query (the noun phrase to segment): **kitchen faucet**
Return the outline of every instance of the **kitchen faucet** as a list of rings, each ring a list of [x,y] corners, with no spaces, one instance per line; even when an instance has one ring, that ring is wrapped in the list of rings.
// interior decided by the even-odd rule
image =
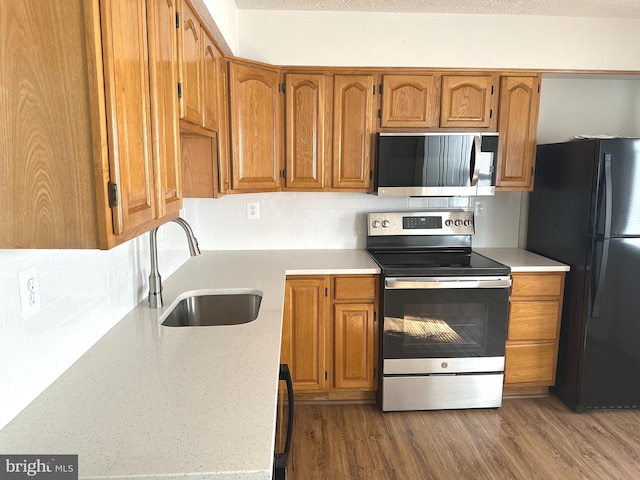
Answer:
[[[149,286],[148,303],[150,308],[159,308],[163,306],[162,289],[162,283],[158,268],[157,249],[157,231],[159,227],[150,230],[150,251],[151,271],[149,277]],[[186,234],[189,247],[190,256],[196,256],[201,254],[198,243],[188,222],[178,216],[177,218],[170,220],[180,225],[184,230]]]

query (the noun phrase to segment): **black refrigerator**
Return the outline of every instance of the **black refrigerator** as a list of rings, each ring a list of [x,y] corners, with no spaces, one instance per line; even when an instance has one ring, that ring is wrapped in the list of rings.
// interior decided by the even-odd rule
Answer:
[[[561,326],[556,383],[551,391],[572,409],[578,412],[599,409],[640,408],[640,139],[585,139],[538,146],[534,188],[529,198],[527,249],[569,265],[566,280]]]

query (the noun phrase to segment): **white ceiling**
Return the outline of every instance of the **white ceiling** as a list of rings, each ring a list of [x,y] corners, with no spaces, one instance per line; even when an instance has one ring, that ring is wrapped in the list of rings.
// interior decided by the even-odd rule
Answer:
[[[307,10],[377,12],[399,12],[474,14],[523,15],[624,18],[640,18],[640,0],[234,0],[239,9],[280,10]]]

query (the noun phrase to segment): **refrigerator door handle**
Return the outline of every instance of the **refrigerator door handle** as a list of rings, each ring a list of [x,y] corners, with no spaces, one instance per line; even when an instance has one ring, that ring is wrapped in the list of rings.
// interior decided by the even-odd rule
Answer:
[[[608,260],[610,239],[606,237],[603,241],[602,252],[599,268],[597,272],[597,285],[595,278],[595,272],[592,267],[592,284],[596,284],[594,289],[592,286],[593,301],[592,302],[591,317],[596,318],[599,316],[599,307],[603,289]],[[595,253],[597,240],[594,240],[594,261],[595,259]]]
[[[599,317],[599,307],[605,279],[608,260],[612,217],[612,177],[611,173],[612,169],[612,156],[609,152],[604,155],[604,184],[605,189],[604,194],[604,216],[604,235],[602,249],[602,254],[599,267],[597,271],[597,283],[596,280],[596,272],[592,267],[592,292],[593,298],[592,303],[591,316],[595,318]],[[594,259],[596,250],[594,241]]]
[[[604,235],[605,239],[609,238],[611,233],[612,213],[612,203],[613,199],[612,184],[612,156],[609,152],[604,155],[605,203],[605,228]]]

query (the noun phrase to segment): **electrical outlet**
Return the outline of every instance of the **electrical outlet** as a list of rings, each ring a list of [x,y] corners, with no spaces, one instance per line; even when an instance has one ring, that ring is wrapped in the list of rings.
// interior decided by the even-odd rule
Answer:
[[[27,317],[36,313],[41,309],[40,293],[37,268],[36,266],[32,266],[18,273],[19,289],[23,317]]]
[[[475,205],[475,216],[477,217],[481,217],[485,216],[485,211],[486,213],[485,207],[485,203],[481,201],[476,200]]]
[[[250,219],[258,219],[260,218],[259,207],[259,202],[247,202],[247,218]]]

